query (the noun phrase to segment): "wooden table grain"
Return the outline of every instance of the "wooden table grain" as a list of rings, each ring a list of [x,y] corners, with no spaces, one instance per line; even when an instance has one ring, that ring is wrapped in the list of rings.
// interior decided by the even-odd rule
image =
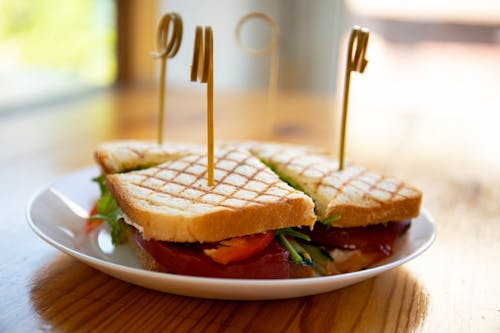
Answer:
[[[438,236],[434,245],[420,257],[400,267],[358,284],[321,295],[274,301],[227,301],[198,299],[157,292],[126,283],[102,273],[53,248],[35,236],[25,221],[25,209],[28,199],[38,189],[67,173],[92,164],[92,150],[101,141],[124,138],[155,139],[156,103],[154,91],[147,87],[104,91],[83,99],[0,116],[1,223],[0,260],[0,332],[70,331],[87,332],[161,331],[218,332],[500,332],[500,177],[494,161],[478,158],[476,167],[461,171],[456,157],[465,154],[459,144],[446,146],[439,160],[425,158],[425,147],[418,144],[418,129],[406,136],[408,150],[401,150],[398,137],[390,139],[375,152],[366,148],[367,139],[355,125],[350,135],[360,139],[352,139],[348,151],[350,159],[404,178],[420,187],[424,192],[424,205],[434,216],[438,225]],[[333,111],[335,104],[327,97],[289,93],[281,96],[277,124],[272,139],[284,141],[312,143],[335,149],[336,142],[332,128],[336,121]],[[262,125],[265,107],[264,95],[257,92],[216,97],[216,139],[254,139],[267,137]],[[205,121],[202,96],[184,92],[174,92],[168,96],[166,140],[205,141]],[[407,127],[409,119],[395,119]],[[444,133],[433,133],[437,138]]]

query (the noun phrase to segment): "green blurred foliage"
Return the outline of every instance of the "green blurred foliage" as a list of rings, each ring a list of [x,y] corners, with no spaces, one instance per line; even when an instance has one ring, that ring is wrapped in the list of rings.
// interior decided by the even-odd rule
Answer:
[[[69,73],[90,84],[105,85],[113,82],[116,72],[115,48],[116,36],[115,2],[111,0],[0,0],[0,44],[9,43],[17,48],[23,64]]]

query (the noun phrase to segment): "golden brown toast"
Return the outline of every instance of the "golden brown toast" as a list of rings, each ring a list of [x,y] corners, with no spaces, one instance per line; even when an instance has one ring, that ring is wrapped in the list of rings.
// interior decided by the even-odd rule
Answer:
[[[238,236],[243,236],[287,227],[304,226],[312,227],[316,219],[312,200],[303,193],[289,186],[258,159],[245,150],[234,148],[217,150],[215,156],[215,186],[209,187],[206,179],[207,161],[206,154],[191,154],[168,161],[155,167],[127,173],[107,175],[107,182],[111,192],[123,210],[127,222],[131,223],[143,232],[143,238],[179,242],[210,242]]]
[[[159,146],[156,142],[125,140],[123,141],[114,141],[105,143],[99,146],[94,153],[95,160],[104,174],[109,174],[123,172],[158,165],[168,160],[173,159],[193,153],[200,153],[204,149],[199,145],[187,143],[166,143]]]
[[[102,172],[106,174],[123,172],[151,167],[179,157],[194,153],[201,153],[206,150],[200,145],[189,143],[165,143],[159,146],[156,142],[150,141],[126,140],[106,142],[102,144],[94,151],[94,157]],[[321,154],[325,154],[329,153],[325,149],[313,146],[306,146],[300,145],[268,142],[252,141],[223,141],[215,143],[217,149],[235,148],[235,147],[246,150],[250,150],[254,147],[265,147],[273,148],[277,147],[281,148],[300,149],[310,153]]]
[[[362,226],[412,218],[418,216],[422,197],[422,193],[414,187],[392,177],[387,177],[358,165],[347,165],[344,170],[338,172],[338,161],[330,156],[307,152],[302,149],[295,149],[285,146],[275,146],[263,145],[251,147],[251,151],[274,170],[283,178],[302,190],[314,200],[316,207],[316,213],[321,221],[328,221],[332,226],[345,227]]]

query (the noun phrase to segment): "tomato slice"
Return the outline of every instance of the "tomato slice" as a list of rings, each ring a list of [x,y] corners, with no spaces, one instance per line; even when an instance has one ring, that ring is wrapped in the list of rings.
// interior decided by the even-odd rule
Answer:
[[[85,231],[87,234],[89,233],[100,225],[102,224],[103,220],[101,219],[87,219],[86,225],[85,227]],[[92,208],[90,212],[89,216],[92,216],[98,214],[97,205],[97,201]]]
[[[262,279],[280,279],[289,277],[289,271],[288,252],[280,246],[276,240],[272,239],[268,246],[261,251],[245,259],[235,262],[231,262],[225,265],[216,262],[204,254],[203,248],[200,244],[178,243],[150,240],[145,240],[137,229],[133,228],[134,232],[134,237],[141,247],[155,258],[165,272],[177,274],[196,276],[231,278]]]
[[[406,231],[410,226],[411,220],[396,222],[389,222],[383,225],[374,225],[363,227],[342,228],[334,227],[330,227],[317,223],[312,231],[303,231],[310,234],[311,242],[333,248],[356,249],[362,249],[366,252],[374,252],[379,251],[389,256],[392,247],[396,239]]]
[[[235,262],[243,260],[261,251],[269,245],[274,238],[275,232],[273,231],[268,231],[268,232],[242,237],[236,237],[217,243],[217,247],[209,249],[205,249],[204,253],[212,259],[217,262],[225,265],[231,262]]]

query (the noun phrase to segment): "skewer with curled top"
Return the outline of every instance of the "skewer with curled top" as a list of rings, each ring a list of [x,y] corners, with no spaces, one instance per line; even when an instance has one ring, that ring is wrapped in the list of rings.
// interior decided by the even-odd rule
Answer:
[[[208,186],[214,186],[214,133],[213,110],[213,32],[210,26],[205,27],[197,26],[196,29],[194,45],[193,57],[191,69],[191,81],[194,82],[207,83],[207,158],[208,170],[207,168]]]
[[[344,166],[345,148],[346,127],[347,119],[351,72],[353,71],[363,73],[367,65],[368,61],[366,58],[366,53],[369,37],[369,30],[358,26],[354,26],[351,32],[349,41],[346,65],[345,80],[343,100],[341,131],[339,155],[339,170],[343,170]]]
[[[158,50],[150,53],[153,58],[161,60],[160,79],[159,106],[158,133],[158,143],[161,144],[163,140],[163,125],[164,119],[165,97],[166,82],[167,60],[169,58],[173,58],[177,53],[181,45],[183,33],[183,24],[181,16],[173,11],[172,13],[168,13],[163,16],[160,21],[157,30],[157,46]],[[172,30],[170,34],[170,27],[172,27]]]

